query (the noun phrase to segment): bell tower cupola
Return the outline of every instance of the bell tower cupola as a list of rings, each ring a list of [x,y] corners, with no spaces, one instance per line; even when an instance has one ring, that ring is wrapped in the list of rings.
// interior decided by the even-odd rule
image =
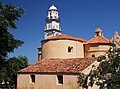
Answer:
[[[103,36],[103,33],[100,27],[98,27],[95,32],[95,33],[94,37],[99,36]]]
[[[45,39],[50,38],[48,37],[56,36],[60,34],[61,34],[60,22],[60,18],[59,17],[57,8],[53,5],[49,8],[48,13],[46,20],[46,26],[44,31],[45,35]]]

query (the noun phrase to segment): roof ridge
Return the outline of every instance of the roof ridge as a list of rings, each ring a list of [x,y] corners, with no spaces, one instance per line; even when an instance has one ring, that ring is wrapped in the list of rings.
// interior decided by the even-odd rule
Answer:
[[[56,36],[53,36],[49,38],[42,40],[42,41],[55,40],[65,40],[63,39],[69,40],[73,40],[83,42],[89,41],[88,40],[81,38],[76,37],[65,34],[60,34]]]

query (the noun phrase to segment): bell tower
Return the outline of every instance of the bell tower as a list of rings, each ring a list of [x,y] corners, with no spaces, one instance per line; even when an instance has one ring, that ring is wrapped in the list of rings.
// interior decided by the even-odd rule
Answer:
[[[95,32],[94,35],[95,33],[94,37],[99,36],[103,36],[103,33],[100,27],[98,27]]]
[[[60,18],[59,17],[57,8],[53,5],[49,8],[48,13],[46,20],[46,26],[44,31],[45,35],[45,39],[50,38],[48,37],[56,36],[60,34],[61,34],[60,23]]]

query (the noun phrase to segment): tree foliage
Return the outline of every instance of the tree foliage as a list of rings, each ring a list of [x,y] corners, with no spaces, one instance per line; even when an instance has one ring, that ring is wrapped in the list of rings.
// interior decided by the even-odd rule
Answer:
[[[17,71],[23,68],[28,66],[28,58],[25,56],[20,56],[16,58],[16,57],[9,58],[8,59],[7,54],[14,51],[14,49],[15,49],[22,45],[24,42],[20,40],[16,39],[15,39],[14,35],[10,33],[10,30],[13,30],[17,28],[16,23],[21,16],[24,12],[24,9],[19,7],[14,6],[6,4],[4,4],[4,3],[0,1],[0,83],[4,82],[8,82],[9,80],[9,83],[14,84],[15,84],[17,75],[16,76]]]
[[[11,59],[7,59],[4,61],[4,65],[0,66],[0,81],[3,82],[3,81],[6,82],[10,82],[11,84],[15,84],[16,83],[17,75],[17,71],[28,66],[28,58],[25,56],[18,56],[17,58],[15,57],[9,58]]]
[[[11,34],[8,30],[12,29],[16,29],[17,27],[16,28],[16,23],[15,23],[18,18],[22,16],[21,15],[24,13],[24,9],[17,7],[5,4],[4,5],[1,1],[0,4],[0,57],[6,57],[8,53],[13,52],[15,48],[17,48],[23,44],[23,41],[15,39],[13,35],[14,34]]]
[[[113,50],[110,49],[108,53],[108,58],[107,58],[104,56],[100,56],[97,61],[100,62],[99,66],[93,66],[91,70],[88,74],[81,73],[78,78],[78,84],[83,87],[83,88],[88,89],[88,87],[93,87],[94,83],[95,84],[100,88],[98,89],[120,89],[120,51],[119,49],[115,50],[115,46],[113,46]]]

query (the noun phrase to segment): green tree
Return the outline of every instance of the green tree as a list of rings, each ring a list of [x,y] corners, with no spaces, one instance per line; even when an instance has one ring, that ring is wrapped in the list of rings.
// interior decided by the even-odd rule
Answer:
[[[16,58],[17,57],[13,57],[8,60],[7,60],[6,64],[7,64],[6,68],[7,72],[7,77],[10,79],[6,81],[8,81],[12,84],[16,84],[17,75],[17,71],[28,66],[28,58],[25,56],[19,56]]]
[[[17,28],[16,23],[24,12],[24,9],[19,7],[14,6],[6,4],[4,4],[4,3],[0,1],[0,82],[6,81],[10,81],[11,83],[15,83],[15,77],[13,76],[16,76],[16,71],[20,70],[22,68],[26,67],[28,64],[27,57],[23,56],[21,56],[17,58],[13,57],[13,58],[8,59],[7,54],[14,51],[14,49],[15,49],[22,45],[24,42],[20,40],[16,39],[15,39],[14,35],[10,33],[10,30],[13,30]]]
[[[17,80],[16,82],[17,76],[17,71],[28,66],[28,58],[25,56],[21,56],[21,55],[17,57],[13,57],[9,59],[7,59],[2,62],[4,64],[0,65],[0,83],[5,82],[9,82],[10,84],[11,85],[16,84]]]
[[[7,64],[6,63],[7,59],[2,57],[0,59],[0,84],[5,81],[10,79],[9,78],[7,75],[7,71],[6,68]]]
[[[115,50],[115,46],[113,44],[113,48],[112,48],[113,50],[110,49],[108,53],[108,58],[107,58],[104,56],[99,57],[97,61],[100,62],[99,66],[93,66],[93,69],[91,69],[90,73],[87,74],[81,73],[78,78],[78,84],[83,87],[83,88],[88,89],[89,86],[93,87],[93,84],[97,84],[95,85],[99,86],[99,89],[120,89],[120,49]]]
[[[18,20],[24,12],[24,9],[17,7],[5,4],[1,2],[0,3],[0,57],[6,57],[8,53],[13,52],[15,48],[17,48],[23,44],[24,42],[20,40],[15,39],[13,35],[14,34],[11,34],[8,30],[12,29],[16,29],[17,28],[16,25],[16,20]]]

